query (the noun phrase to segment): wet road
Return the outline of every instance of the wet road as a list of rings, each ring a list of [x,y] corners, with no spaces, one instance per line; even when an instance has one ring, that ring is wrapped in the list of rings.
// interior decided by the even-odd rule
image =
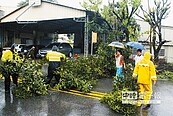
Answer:
[[[151,109],[148,111],[148,115],[151,116],[173,116],[173,81],[158,81],[157,85],[153,87],[154,89],[155,94],[156,92],[156,97],[160,98],[161,103],[157,105],[152,105]]]
[[[17,99],[11,94],[6,94],[4,93],[2,80],[0,80],[0,116],[116,116],[122,116],[117,114],[108,107],[107,105],[100,103],[100,101],[96,99],[88,98],[80,96],[73,95],[64,93],[61,93],[53,91],[49,91],[49,95],[43,96],[32,97],[28,99]]]
[[[89,98],[63,93],[52,91],[49,92],[49,95],[43,96],[32,97],[28,99],[17,99],[10,94],[5,94],[4,89],[3,82],[4,81],[0,80],[0,116],[121,116],[110,109],[107,105],[100,103],[100,101],[96,99]],[[165,81],[159,81],[155,87],[154,86],[154,91],[159,93],[161,104],[156,105],[152,105],[152,107],[147,111],[140,111],[142,112],[137,115],[142,116],[173,116],[172,110],[173,108],[173,82]],[[99,89],[103,84],[105,82],[109,83],[112,81],[108,79],[109,80],[104,80],[100,82],[100,84],[94,89],[96,90],[101,91],[105,91],[108,89]]]

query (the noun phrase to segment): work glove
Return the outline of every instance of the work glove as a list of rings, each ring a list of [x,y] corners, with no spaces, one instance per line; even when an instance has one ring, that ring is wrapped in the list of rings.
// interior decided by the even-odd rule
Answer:
[[[137,77],[137,74],[133,74],[132,77],[135,78]]]

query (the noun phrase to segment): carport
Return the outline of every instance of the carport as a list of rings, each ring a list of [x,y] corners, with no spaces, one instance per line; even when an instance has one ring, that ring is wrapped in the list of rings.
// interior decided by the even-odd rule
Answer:
[[[87,55],[88,53],[88,30],[86,25],[89,19],[89,18],[94,16],[94,12],[78,9],[58,4],[45,1],[42,1],[40,5],[36,6],[29,4],[19,8],[11,13],[2,18],[0,24],[0,41],[1,47],[12,44],[13,43],[25,43],[32,40],[33,44],[48,44],[48,39],[49,41],[52,37],[50,35],[55,33],[60,34],[74,34],[74,47],[80,49],[83,54]]]

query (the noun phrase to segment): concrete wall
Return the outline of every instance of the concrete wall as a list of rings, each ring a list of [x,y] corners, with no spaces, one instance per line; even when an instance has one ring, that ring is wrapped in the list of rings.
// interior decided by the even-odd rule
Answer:
[[[167,62],[172,63],[173,63],[173,46],[167,46],[165,50],[166,50],[166,53],[165,58]]]

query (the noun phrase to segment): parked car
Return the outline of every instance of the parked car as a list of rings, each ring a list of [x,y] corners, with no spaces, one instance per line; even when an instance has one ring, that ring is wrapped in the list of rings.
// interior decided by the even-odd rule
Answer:
[[[55,42],[57,43],[52,43],[48,44],[45,48],[40,49],[38,55],[40,57],[45,57],[46,54],[51,51],[53,46],[57,46],[58,50],[57,51],[62,53],[66,55],[66,56],[71,58],[73,55],[73,49],[69,43],[63,43]]]
[[[26,44],[15,44],[15,48],[19,54],[20,53],[21,53],[23,49],[28,45]]]
[[[7,50],[10,50],[12,48],[10,47],[3,47],[2,49],[2,53]]]
[[[21,53],[23,48],[27,47],[26,46],[26,44],[15,44],[15,48],[18,53]],[[5,50],[10,50],[12,48],[10,47],[3,47],[2,52],[7,51]]]

